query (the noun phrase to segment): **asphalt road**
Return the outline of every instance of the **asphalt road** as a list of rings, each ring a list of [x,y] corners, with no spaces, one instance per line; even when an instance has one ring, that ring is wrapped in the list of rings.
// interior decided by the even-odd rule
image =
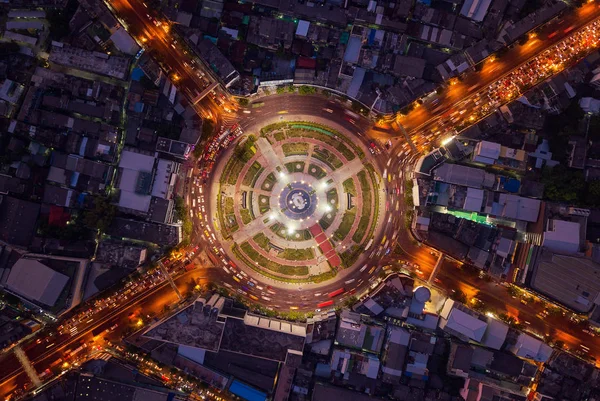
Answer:
[[[166,280],[155,286],[126,299],[122,296],[115,308],[108,308],[91,315],[76,325],[77,331],[59,334],[56,327],[50,327],[40,331],[36,337],[42,340],[39,344],[34,338],[21,346],[39,374],[60,358],[73,363],[72,359],[65,358],[67,354],[84,344],[88,344],[93,339],[92,331],[108,322],[112,325],[116,323],[118,327],[111,333],[111,338],[119,338],[129,328],[136,328],[135,324],[140,317],[147,321],[146,314],[155,315],[163,311],[164,306],[177,304],[179,298]],[[29,379],[12,351],[0,358],[0,398],[5,399],[15,390],[29,383]],[[197,269],[181,274],[175,281],[178,288],[182,293],[187,293],[197,284],[204,284],[208,282],[206,270]],[[132,312],[137,314],[134,321],[129,316]]]
[[[597,2],[593,1],[577,9],[568,11],[541,28],[535,37],[530,38],[528,42],[522,45],[515,44],[498,59],[485,61],[480,70],[468,72],[459,80],[453,80],[446,90],[439,94],[434,93],[425,98],[422,105],[415,108],[405,116],[398,115],[397,120],[411,136],[414,142],[420,145],[440,139],[440,135],[448,135],[444,132],[436,133],[444,130],[439,125],[440,118],[447,117],[458,111],[463,112],[467,116],[472,115],[477,108],[475,101],[479,92],[493,84],[525,63],[533,57],[559,42],[583,27],[600,17],[600,6]],[[402,137],[402,132],[396,131],[394,135]],[[428,140],[425,135],[433,135]]]
[[[441,115],[451,113],[459,99],[465,100],[519,66],[533,56],[599,16],[600,9],[596,3],[590,3],[543,29],[536,40],[523,46],[514,46],[492,67],[468,74],[464,79],[439,96],[432,97],[400,121],[411,134],[425,130]],[[448,292],[461,290],[471,299],[475,297],[496,313],[505,313],[517,318],[531,330],[564,342],[570,349],[579,353],[588,349],[589,355],[600,356],[600,339],[583,332],[584,326],[573,324],[569,315],[557,314],[545,318],[540,315],[545,306],[543,302],[533,301],[522,302],[522,298],[509,296],[505,288],[453,270],[458,269],[457,264],[444,263],[436,275],[436,285]],[[159,313],[163,307],[178,302],[174,290],[165,282],[127,300],[121,299],[116,308],[103,311],[93,318],[79,324],[77,334],[50,335],[44,330],[37,337],[43,340],[39,344],[33,339],[22,346],[37,371],[42,372],[54,361],[91,340],[92,330],[107,321],[119,322],[119,326],[111,336],[118,337],[130,324],[129,315],[137,310],[140,316]],[[385,221],[389,221],[381,234],[391,239],[396,233],[395,240],[403,252],[402,259],[411,263],[415,271],[420,270],[423,279],[427,279],[435,266],[436,258],[427,247],[419,246],[404,227],[405,206],[403,188],[411,163],[411,154],[401,158],[395,156],[401,149],[399,141],[390,152],[383,150],[377,160],[379,166],[393,175],[387,189],[399,188],[402,193],[388,193]],[[117,13],[132,25],[143,28],[153,49],[161,54],[162,60],[172,68],[173,78],[192,97],[207,84],[184,64],[186,55],[161,28],[157,27],[147,18],[140,1],[114,0],[111,4]],[[263,107],[239,114],[242,126],[250,126],[256,121],[275,115],[284,110],[291,114],[309,114],[329,118],[358,135],[370,132],[370,123],[364,118],[349,117],[343,105],[322,98],[293,95],[265,98]],[[6,397],[29,381],[12,352],[4,355],[0,364],[0,396]],[[282,310],[287,305],[297,305],[302,309],[312,309],[318,303],[329,298],[323,295],[315,296],[315,290],[288,291],[275,289],[270,304],[279,303]],[[213,257],[216,267],[191,271],[176,280],[179,290],[186,290],[201,277],[208,281],[228,283],[234,282],[218,265],[218,260]],[[361,285],[353,289],[359,294],[369,283],[368,279],[378,274],[383,265],[398,262],[398,256],[391,254],[375,263],[376,270],[369,274],[370,268],[352,275]],[[198,104],[199,112],[204,114],[210,109],[219,124],[220,110],[210,98]],[[320,288],[319,293],[324,294],[341,286],[335,281]],[[325,112],[328,107],[333,113]]]

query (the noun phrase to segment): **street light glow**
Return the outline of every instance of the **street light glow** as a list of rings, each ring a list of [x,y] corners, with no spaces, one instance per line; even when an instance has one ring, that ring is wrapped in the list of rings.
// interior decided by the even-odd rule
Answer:
[[[447,138],[446,137],[443,141],[442,139],[441,145],[444,146],[448,145],[455,137],[456,136],[452,136]]]

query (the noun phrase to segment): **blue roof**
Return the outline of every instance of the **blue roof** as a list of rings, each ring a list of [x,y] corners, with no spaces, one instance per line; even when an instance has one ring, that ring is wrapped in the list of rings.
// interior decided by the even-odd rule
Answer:
[[[371,29],[368,36],[368,43],[369,45],[373,45],[375,37],[375,36],[377,32],[375,29]]]
[[[139,113],[143,112],[144,108],[144,103],[142,102],[136,102],[135,106],[134,107],[134,111],[138,113]]]
[[[355,35],[352,35],[349,40],[344,56],[344,61],[350,63],[355,63],[358,61],[361,48],[362,47],[361,38]]]
[[[144,75],[144,73],[142,69],[138,67],[137,67],[135,68],[134,68],[131,74],[131,76],[132,80],[137,81],[139,81]]]
[[[267,397],[265,393],[259,391],[247,385],[235,380],[229,388],[229,391],[234,394],[249,401],[265,401]]]
[[[518,193],[520,186],[520,181],[514,178],[510,178],[504,182],[504,186],[503,186],[506,191],[513,193]]]

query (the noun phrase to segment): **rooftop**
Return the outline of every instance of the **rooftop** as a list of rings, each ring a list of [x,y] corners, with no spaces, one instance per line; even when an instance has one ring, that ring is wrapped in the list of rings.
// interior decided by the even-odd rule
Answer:
[[[433,173],[434,180],[476,188],[492,188],[495,182],[495,178],[493,174],[488,173],[483,170],[456,164],[445,163],[435,169]]]
[[[144,334],[145,337],[171,343],[204,349],[210,351],[218,351],[225,324],[217,319],[218,313],[213,312],[211,307],[205,308],[205,302],[202,300],[197,300],[196,302],[179,312],[156,324],[151,326]]]
[[[544,232],[543,242],[543,246],[554,252],[565,254],[572,254],[578,252],[580,245],[580,227],[579,223],[555,219],[548,219],[547,228]]]
[[[531,287],[538,291],[551,297],[570,308],[579,312],[589,312],[593,306],[596,299],[600,293],[600,264],[596,263],[590,259],[556,254],[544,249],[538,256],[538,262],[534,269],[531,281]]]
[[[30,300],[35,301],[48,306],[54,306],[69,280],[69,277],[56,271],[34,259],[28,259],[20,258],[11,269],[6,284],[6,288]]]
[[[488,325],[487,322],[480,319],[475,315],[467,313],[471,311],[463,305],[448,299],[445,304],[443,309],[440,315],[442,319],[440,321],[439,326],[444,330],[449,332],[454,335],[461,337],[462,336],[475,341],[481,342]]]

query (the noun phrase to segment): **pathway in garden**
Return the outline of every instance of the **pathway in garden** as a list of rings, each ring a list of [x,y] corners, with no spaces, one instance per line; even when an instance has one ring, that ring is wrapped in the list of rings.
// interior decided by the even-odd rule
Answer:
[[[345,181],[348,177],[353,177],[365,167],[357,157],[351,161],[345,163],[341,168],[337,169],[330,173],[319,181],[325,182],[332,178],[336,182],[341,182]]]
[[[277,155],[275,151],[269,142],[263,137],[257,138],[256,144],[260,152],[265,158],[267,162],[268,166],[263,166],[265,169],[270,168],[268,171],[274,170],[277,166],[281,166],[283,164],[281,160]]]

